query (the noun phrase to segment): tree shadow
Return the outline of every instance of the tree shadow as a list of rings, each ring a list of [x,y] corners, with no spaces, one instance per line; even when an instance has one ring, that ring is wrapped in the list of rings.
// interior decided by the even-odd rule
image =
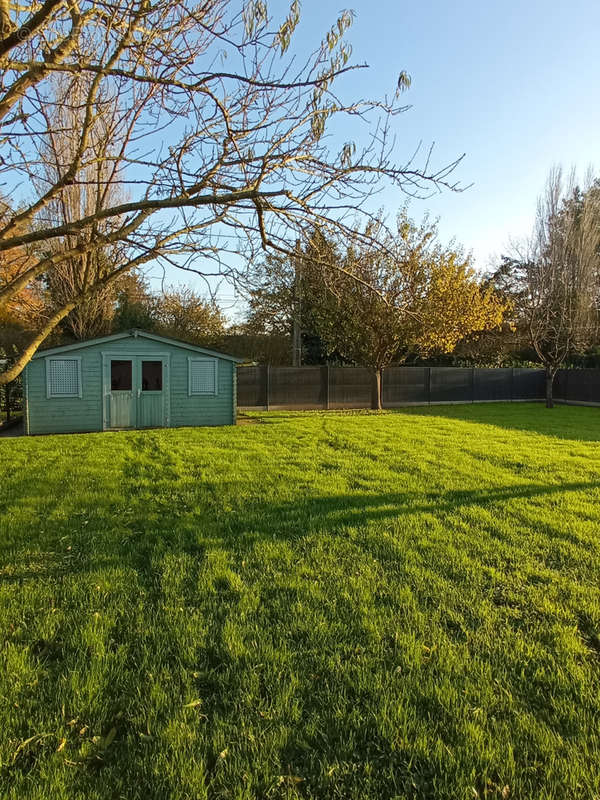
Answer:
[[[119,566],[134,568],[143,583],[151,573],[154,556],[169,553],[186,554],[194,558],[200,557],[210,548],[227,547],[242,556],[263,540],[296,540],[318,533],[334,535],[342,530],[430,515],[441,518],[471,507],[491,509],[500,504],[558,494],[596,490],[600,489],[600,480],[551,484],[526,483],[500,487],[421,492],[350,493],[318,496],[306,495],[281,503],[261,499],[247,500],[227,510],[220,510],[210,498],[199,499],[194,508],[184,513],[162,507],[159,522],[151,512],[146,498],[139,498],[137,510],[130,504],[131,514],[119,527],[117,535],[112,536],[104,529],[88,528],[80,538],[74,530],[68,538],[76,548],[57,555],[56,543],[65,539],[65,530],[28,532],[28,541],[32,548],[39,547],[37,563],[31,568],[23,568],[21,556],[16,556],[11,566],[11,556],[15,547],[6,544],[0,547],[0,584],[42,579],[62,579],[67,576]],[[72,513],[72,519],[85,516],[87,508]]]
[[[102,766],[87,762],[77,765],[76,784],[82,792],[102,791],[106,797],[133,791],[130,796],[158,799],[180,789],[177,775],[154,775],[153,764],[164,763],[164,739],[176,720],[191,738],[181,741],[187,759],[201,759],[214,797],[241,777],[235,771],[224,773],[224,745],[214,746],[213,727],[235,741],[243,768],[250,771],[255,759],[257,796],[268,796],[274,784],[248,738],[235,737],[238,726],[271,748],[269,756],[279,774],[302,775],[318,795],[326,798],[334,785],[338,796],[350,796],[358,784],[374,797],[431,795],[435,789],[435,768],[427,755],[385,733],[372,709],[391,708],[393,697],[403,697],[403,684],[416,653],[433,643],[417,625],[415,651],[409,641],[403,650],[394,638],[395,627],[410,629],[410,590],[402,585],[404,560],[411,557],[399,547],[384,549],[382,530],[388,523],[410,526],[412,520],[432,516],[441,519],[474,507],[500,511],[504,504],[576,492],[598,492],[600,480],[547,485],[532,483],[474,489],[343,493],[301,496],[274,503],[257,494],[224,507],[202,483],[184,508],[176,497],[163,506],[160,498],[133,492],[153,471],[140,464],[122,476],[132,488],[126,499],[128,517],[118,516],[124,500],[102,495],[103,515],[91,516],[89,503],[71,499],[69,520],[42,528],[33,519],[23,532],[29,551],[37,551],[35,564],[28,568],[13,544],[0,549],[0,583],[26,600],[28,585],[38,586],[37,608],[55,596],[72,605],[54,639],[42,639],[25,625],[11,642],[29,650],[31,661],[40,663],[43,687],[61,686],[75,663],[82,673],[81,641],[67,629],[83,625],[96,607],[87,597],[100,574],[124,573],[132,593],[121,583],[122,615],[106,635],[104,661],[100,662],[89,644],[89,658],[109,669],[113,656],[119,667],[98,689],[95,705],[104,709],[89,727],[105,732],[116,725],[118,735]],[[426,727],[431,740],[462,739],[464,723],[438,700],[436,679],[423,668],[430,683],[410,682],[410,724]],[[136,710],[139,680],[149,680],[147,672],[159,672],[173,695],[153,721],[152,738],[141,738]],[[294,580],[261,571],[264,567],[292,573],[308,548],[330,547],[330,559],[346,559],[335,578],[326,575],[327,558],[298,571]],[[366,571],[374,561],[388,568],[395,584],[381,593],[376,572],[355,580],[370,583],[374,595],[364,604],[351,579],[357,560]],[[452,649],[462,645],[469,615],[460,604],[446,622]],[[34,760],[14,767],[39,781],[44,764],[56,756],[41,749]],[[372,612],[385,616],[389,626],[381,637],[372,633]],[[370,778],[349,768],[354,760],[379,765]],[[388,706],[382,706],[382,688],[370,676],[370,667],[387,680]],[[429,594],[422,617],[433,615],[442,595]],[[135,620],[127,616],[128,597],[143,604]],[[59,491],[45,511],[50,512],[65,499]],[[48,696],[53,715],[58,718],[61,707]],[[184,705],[195,698],[202,699],[197,711]],[[25,492],[34,503],[36,487],[30,483]],[[186,619],[194,617],[202,622],[186,630]],[[443,769],[461,773],[449,758]],[[322,765],[339,770],[332,781]],[[296,708],[303,718],[287,719]],[[570,534],[556,530],[556,537],[571,538]],[[249,643],[241,641],[247,624]],[[105,527],[112,512],[115,525]],[[452,569],[443,578],[453,583]],[[470,624],[477,626],[477,609]]]

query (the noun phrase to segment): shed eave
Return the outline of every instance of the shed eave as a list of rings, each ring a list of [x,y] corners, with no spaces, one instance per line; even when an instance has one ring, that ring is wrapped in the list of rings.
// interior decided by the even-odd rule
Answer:
[[[33,356],[32,360],[70,351],[83,349],[87,347],[116,341],[128,338],[144,338],[196,352],[237,363],[241,363],[244,359],[233,356],[172,338],[150,333],[139,329],[132,330],[107,336],[87,340],[71,344],[59,346],[39,351]]]
[[[163,343],[178,346],[193,351],[238,363],[242,363],[244,359],[207,348],[196,345],[177,339],[147,332],[136,329],[138,336]],[[135,335],[133,332],[128,335]]]

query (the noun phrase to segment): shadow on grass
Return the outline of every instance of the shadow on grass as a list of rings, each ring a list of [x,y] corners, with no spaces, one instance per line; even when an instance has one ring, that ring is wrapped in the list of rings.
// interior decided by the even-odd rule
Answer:
[[[237,508],[221,510],[214,498],[201,497],[192,509],[183,512],[160,506],[161,515],[158,520],[145,499],[114,532],[90,527],[78,532],[62,526],[58,530],[29,533],[27,541],[32,550],[40,547],[38,563],[31,569],[19,568],[20,556],[10,564],[15,547],[1,547],[0,582],[21,582],[30,579],[57,578],[82,572],[92,572],[105,567],[134,567],[143,582],[152,571],[154,557],[170,552],[199,557],[210,547],[225,547],[242,556],[263,540],[297,540],[316,533],[334,534],[346,528],[364,527],[374,522],[385,523],[405,519],[427,515],[444,518],[468,507],[490,508],[510,502],[573,492],[586,492],[600,489],[600,480],[554,484],[518,484],[499,488],[422,492],[361,493],[302,497],[281,504],[262,500],[247,500]],[[55,547],[66,539],[72,543],[68,552],[57,558]],[[72,510],[71,519],[84,518],[86,509]]]
[[[126,469],[122,479],[132,491],[120,508],[109,493],[99,499],[100,509],[58,495],[44,511],[50,514],[68,499],[70,517],[42,527],[32,519],[21,533],[22,552],[4,545],[0,580],[11,585],[18,603],[25,604],[29,584],[38,590],[31,614],[50,607],[55,595],[66,608],[61,639],[33,638],[33,624],[23,625],[14,646],[28,647],[55,720],[65,713],[50,691],[66,681],[76,663],[80,681],[87,675],[81,652],[101,675],[92,703],[96,716],[77,695],[70,701],[97,732],[117,729],[115,742],[101,763],[89,760],[68,768],[66,782],[80,793],[150,799],[200,796],[181,779],[182,764],[171,754],[171,773],[165,771],[165,742],[182,750],[186,760],[202,762],[210,797],[225,796],[251,772],[258,797],[452,797],[456,785],[474,772],[487,775],[486,753],[441,760],[413,747],[411,736],[399,740],[385,722],[402,699],[409,709],[403,721],[436,742],[451,741],[459,752],[467,726],[458,714],[462,703],[440,700],[435,650],[427,624],[444,594],[430,596],[419,611],[413,610],[397,573],[388,587],[382,586],[372,558],[402,566],[402,552],[376,548],[381,526],[374,525],[372,536],[363,535],[364,526],[432,515],[439,518],[474,507],[500,510],[503,504],[575,492],[598,492],[600,480],[547,485],[527,482],[511,486],[445,491],[342,494],[300,497],[284,502],[239,498],[229,510],[200,482],[191,498],[134,493],[153,471],[143,462]],[[316,543],[330,539],[331,553],[296,573],[296,581],[275,578],[276,570],[295,572],[300,546],[287,563],[279,552],[258,556],[243,570],[243,561],[260,542],[296,542],[311,535]],[[93,601],[87,576],[104,570],[117,588],[106,592],[117,620],[100,645],[70,633],[86,622],[102,601]],[[6,767],[6,782],[18,777],[42,784],[56,758],[56,743]],[[477,609],[456,605],[442,618],[454,639],[444,653],[449,656],[478,624]],[[532,682],[516,655],[513,672],[499,673],[516,695]],[[277,779],[284,774],[303,776],[313,793],[291,794]],[[167,685],[171,697],[155,712],[154,700],[143,706],[139,680],[149,681],[160,701]],[[364,572],[359,578],[372,594],[365,600],[349,579],[358,561]],[[208,579],[202,578],[208,550],[233,555],[215,563]],[[416,645],[397,643],[394,632],[412,626]],[[240,762],[225,773],[225,755],[230,742]],[[153,715],[152,736],[143,735],[141,710]],[[418,671],[425,643],[432,659],[432,670]],[[351,543],[343,542],[345,528],[363,528]],[[534,692],[529,707],[525,694],[519,701],[540,716]],[[78,731],[69,735],[68,748],[76,752]],[[560,713],[547,722],[562,733]],[[128,603],[138,602],[137,617],[128,616]],[[457,659],[454,680],[466,682]],[[30,569],[23,568],[24,552],[36,562]],[[378,615],[386,620],[374,634],[372,624]],[[172,738],[178,725],[190,738]],[[186,705],[196,697],[202,701],[197,710]],[[110,570],[125,570],[125,578],[110,576]],[[353,764],[368,764],[370,773],[360,771]],[[117,595],[121,616],[115,612],[113,592]],[[587,623],[588,639],[595,635],[591,623]],[[443,578],[454,581],[450,568]],[[484,650],[478,658],[493,658]]]

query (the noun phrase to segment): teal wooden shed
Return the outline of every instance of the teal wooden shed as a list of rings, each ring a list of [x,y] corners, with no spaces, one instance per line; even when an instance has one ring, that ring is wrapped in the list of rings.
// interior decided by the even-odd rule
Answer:
[[[24,370],[25,430],[28,434],[79,432],[167,427],[231,425],[236,419],[236,358],[185,342],[135,329],[127,332],[39,351]]]

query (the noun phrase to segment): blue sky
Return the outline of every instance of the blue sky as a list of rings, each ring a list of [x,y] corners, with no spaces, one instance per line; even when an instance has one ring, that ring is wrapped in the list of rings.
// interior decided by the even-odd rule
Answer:
[[[557,162],[583,170],[590,164],[600,168],[600,2],[573,0],[567,4],[551,0],[434,2],[401,3],[390,0],[357,0],[350,6],[357,16],[349,35],[355,63],[367,62],[370,68],[344,79],[344,97],[379,97],[393,94],[399,72],[404,69],[412,76],[412,88],[403,96],[412,108],[394,120],[399,158],[407,157],[421,139],[426,147],[435,140],[434,162],[441,165],[466,153],[454,176],[472,187],[460,194],[447,191],[426,201],[411,201],[410,214],[418,219],[426,210],[439,217],[441,238],[455,239],[473,253],[477,268],[486,269],[491,258],[505,250],[509,238],[525,235],[531,227],[536,201],[550,168]],[[301,54],[318,42],[343,7],[339,0],[304,0],[301,21],[293,49]],[[405,201],[399,192],[387,191],[376,200],[392,215]],[[285,14],[288,3],[277,0],[268,6],[277,18]],[[223,289],[224,308],[229,306],[230,291]]]
[[[465,156],[455,175],[472,187],[461,194],[445,193],[428,201],[411,203],[411,213],[418,217],[426,208],[439,217],[443,238],[455,238],[473,252],[478,267],[486,269],[490,256],[503,250],[508,238],[529,232],[538,196],[552,164],[576,165],[582,171],[590,164],[600,165],[600,3],[580,0],[566,4],[551,0],[507,0],[503,2],[430,2],[406,3],[359,0],[354,6],[357,16],[351,35],[355,58],[369,62],[370,69],[357,80],[356,91],[374,94],[390,91],[401,68],[412,74],[412,88],[404,96],[413,107],[395,122],[400,141],[408,147],[421,139],[426,143],[435,141],[437,158],[441,164],[464,152]],[[339,3],[321,0],[318,17],[322,22],[337,11]],[[401,197],[385,194],[386,208],[401,204]],[[314,14],[312,3],[303,5],[306,18]]]

